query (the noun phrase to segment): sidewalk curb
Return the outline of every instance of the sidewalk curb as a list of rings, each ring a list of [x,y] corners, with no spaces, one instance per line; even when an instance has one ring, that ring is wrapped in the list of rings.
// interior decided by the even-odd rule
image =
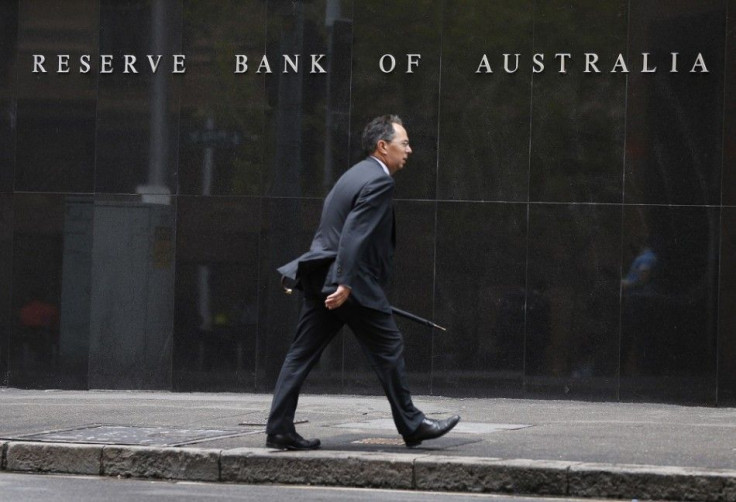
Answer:
[[[365,452],[318,451],[300,452],[283,452],[260,448],[241,448],[223,452],[221,458],[221,480],[226,481],[256,484],[263,483],[298,484],[403,489],[414,489],[414,465],[415,455]]]
[[[257,484],[261,483],[294,484],[486,493],[504,493],[605,498],[670,499],[700,501],[736,501],[736,470],[732,470],[555,461],[444,456],[416,453],[351,452],[336,451],[280,452],[264,448],[242,448],[227,450],[196,448],[154,447],[6,441],[0,443],[2,470],[16,472],[57,473],[200,481],[216,481]]]
[[[98,475],[102,473],[101,466],[102,446],[85,444],[40,443],[22,442],[11,442],[6,443],[5,467],[7,471],[32,472],[49,472],[71,474]]]
[[[100,471],[103,475],[112,476],[144,478],[157,478],[179,480],[204,481],[220,481],[220,450],[209,449],[158,447],[103,446]]]

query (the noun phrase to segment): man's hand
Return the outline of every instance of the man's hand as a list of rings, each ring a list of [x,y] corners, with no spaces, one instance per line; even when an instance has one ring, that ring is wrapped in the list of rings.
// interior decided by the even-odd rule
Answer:
[[[351,292],[351,289],[343,285],[339,285],[336,291],[327,297],[325,301],[325,305],[328,310],[332,310],[337,308],[341,306],[348,298]]]

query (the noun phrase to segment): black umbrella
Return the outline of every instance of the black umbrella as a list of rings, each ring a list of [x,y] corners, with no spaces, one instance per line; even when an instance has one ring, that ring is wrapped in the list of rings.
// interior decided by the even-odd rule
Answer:
[[[448,331],[444,327],[440,326],[433,322],[428,320],[406,311],[397,308],[392,306],[391,309],[394,314],[414,321],[427,326],[444,331]],[[281,283],[283,290],[287,295],[291,295],[294,290],[286,285],[286,277],[282,276]]]
[[[397,308],[392,306],[391,309],[393,313],[397,315],[414,321],[424,325],[444,331],[448,331],[443,327],[438,325],[433,322],[428,320],[406,311]]]

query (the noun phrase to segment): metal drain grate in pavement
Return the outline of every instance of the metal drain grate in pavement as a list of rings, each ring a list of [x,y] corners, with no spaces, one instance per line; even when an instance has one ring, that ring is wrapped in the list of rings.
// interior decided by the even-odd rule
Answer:
[[[42,432],[0,438],[8,440],[72,443],[120,445],[158,446],[180,446],[199,442],[251,434],[260,433],[260,431],[237,429],[183,429],[167,427],[141,427],[93,424],[77,428]]]

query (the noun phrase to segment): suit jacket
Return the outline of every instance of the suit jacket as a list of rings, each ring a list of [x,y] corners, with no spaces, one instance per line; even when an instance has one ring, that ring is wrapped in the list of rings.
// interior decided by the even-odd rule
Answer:
[[[291,280],[299,287],[300,279],[307,274],[319,271],[326,274],[322,293],[329,294],[334,292],[340,284],[350,287],[353,300],[364,306],[389,313],[391,309],[385,293],[390,276],[395,245],[395,226],[392,202],[394,186],[394,179],[386,174],[377,160],[369,157],[352,167],[341,176],[326,198],[323,207],[320,223],[308,252],[278,269],[281,274]]]

